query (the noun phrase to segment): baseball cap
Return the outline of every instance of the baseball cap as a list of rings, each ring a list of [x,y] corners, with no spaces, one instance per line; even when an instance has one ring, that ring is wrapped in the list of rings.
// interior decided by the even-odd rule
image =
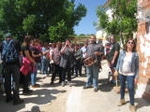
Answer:
[[[11,32],[10,34],[9,32],[5,34],[4,37],[7,38],[12,37]]]

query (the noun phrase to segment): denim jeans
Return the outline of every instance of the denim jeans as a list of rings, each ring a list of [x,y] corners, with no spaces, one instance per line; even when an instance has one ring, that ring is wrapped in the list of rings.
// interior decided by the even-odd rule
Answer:
[[[95,88],[98,88],[98,77],[99,71],[99,67],[95,65],[91,65],[93,66],[87,67],[86,68],[87,79],[86,86],[91,86],[93,84],[94,89]]]
[[[48,74],[49,61],[48,59],[41,59],[41,70],[42,74]]]
[[[133,105],[134,105],[134,92],[135,94],[134,87],[134,82],[135,76],[125,76],[121,74],[119,75],[120,81],[120,87],[121,85],[120,91],[121,95],[121,99],[124,99],[125,94],[126,82],[127,80],[127,87],[129,92],[130,104]]]
[[[35,85],[36,83],[36,79],[37,73],[38,63],[37,63],[34,69],[31,74],[31,85]]]

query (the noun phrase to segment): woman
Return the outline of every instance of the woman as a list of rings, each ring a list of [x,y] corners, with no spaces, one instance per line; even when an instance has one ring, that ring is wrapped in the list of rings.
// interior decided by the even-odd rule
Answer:
[[[78,77],[78,75],[82,76],[82,52],[80,48],[80,46],[81,45],[77,44],[75,46],[75,51],[74,55],[75,59],[75,73],[76,73],[75,77]]]
[[[27,57],[29,61],[30,61],[33,66],[36,66],[36,63],[32,56],[32,52],[30,50],[30,43],[33,38],[30,36],[25,36],[23,42],[21,46],[21,54],[23,57]],[[26,75],[22,74],[21,77],[22,75],[22,80],[21,80],[23,84],[23,94],[27,95],[32,93],[31,89],[30,91],[29,89],[30,75],[31,72],[30,72]]]
[[[126,44],[125,49],[120,53],[116,68],[116,72],[118,71],[120,75],[119,74],[120,80],[120,84],[121,88],[120,89],[121,99],[119,105],[120,106],[126,103],[124,98],[125,96],[126,80],[127,82],[127,86],[129,87],[127,87],[129,92],[130,104],[130,108],[131,112],[135,112],[134,98],[134,94],[135,90],[134,92],[135,84],[136,84],[138,79],[139,63],[139,58],[136,52],[136,45],[134,40],[133,39],[129,39]]]
[[[48,58],[49,52],[49,48],[47,47],[49,47],[47,42],[44,42],[42,48],[42,54],[43,54],[41,58],[41,71],[45,79],[46,75],[47,77],[49,73],[48,74],[49,60],[49,56]]]
[[[60,60],[60,54],[61,46],[61,42],[57,42],[56,45],[56,49],[55,47],[52,53],[52,58],[51,59],[55,62],[53,63],[54,69],[52,73],[51,84],[50,82],[51,86],[54,82],[56,76],[58,75],[59,77],[59,83],[61,83],[61,67],[59,66]]]
[[[30,45],[30,49],[32,53],[32,56],[36,63],[36,66],[34,68],[36,69],[32,71],[31,76],[31,87],[34,88],[40,87],[40,85],[38,84],[36,84],[36,79],[38,66],[41,62],[41,58],[42,54],[40,46],[41,46],[40,43],[41,42],[37,39],[34,39]]]

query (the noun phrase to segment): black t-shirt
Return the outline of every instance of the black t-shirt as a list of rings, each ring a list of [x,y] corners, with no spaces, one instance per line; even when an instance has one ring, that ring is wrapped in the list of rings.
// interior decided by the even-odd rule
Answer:
[[[29,48],[29,46],[27,46],[21,45],[21,50],[23,54],[24,58],[25,56],[26,58],[25,51],[29,51],[30,56],[32,56],[32,54]]]
[[[111,62],[113,58],[115,51],[118,51],[118,54],[120,51],[120,47],[119,43],[114,43],[116,44],[113,44],[112,48],[108,54],[108,58],[107,56],[108,60],[109,61]],[[118,55],[115,61],[114,65],[115,67],[119,56],[119,54]]]
[[[36,55],[40,54],[40,52],[36,47],[32,46],[30,46],[29,49],[34,52],[35,56]],[[41,57],[32,57],[34,58],[36,62],[41,62]]]

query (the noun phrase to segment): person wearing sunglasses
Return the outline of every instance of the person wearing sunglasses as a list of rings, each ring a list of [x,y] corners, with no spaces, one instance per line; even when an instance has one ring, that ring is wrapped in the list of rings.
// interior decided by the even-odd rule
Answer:
[[[139,57],[136,51],[136,46],[135,39],[134,41],[131,37],[127,42],[123,51],[122,50],[119,56],[116,68],[116,72],[120,73],[119,74],[120,84],[120,101],[118,106],[121,106],[125,104],[126,103],[125,98],[125,90],[126,86],[127,86],[129,94],[130,104],[129,108],[131,112],[135,112],[136,110],[134,102],[135,102],[134,100],[135,88],[135,84],[136,84],[138,80],[139,66]]]

